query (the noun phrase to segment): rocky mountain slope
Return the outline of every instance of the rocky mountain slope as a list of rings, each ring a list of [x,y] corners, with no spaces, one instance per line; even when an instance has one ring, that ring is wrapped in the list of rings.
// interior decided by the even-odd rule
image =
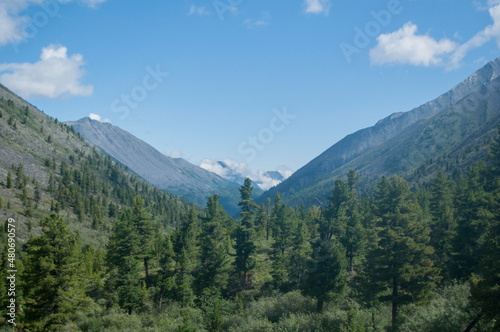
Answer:
[[[209,196],[217,193],[221,198],[222,205],[231,213],[237,212],[240,195],[237,184],[226,180],[215,174],[192,164],[181,158],[171,158],[161,153],[150,145],[131,134],[109,123],[104,123],[86,118],[73,122],[65,123],[70,126],[87,141],[99,148],[152,184],[175,195],[179,195],[192,202],[204,206]]]
[[[349,168],[355,169],[367,178],[396,173],[406,174],[408,178],[419,168],[437,159],[446,157],[449,163],[459,150],[478,150],[468,159],[475,160],[485,155],[485,149],[480,148],[492,133],[499,122],[500,114],[499,90],[500,59],[495,59],[452,89],[438,98],[408,112],[394,114],[380,121],[375,125],[347,136],[296,172],[287,180],[265,193],[261,199],[274,196],[275,192],[280,192],[287,203],[294,205],[304,204],[309,205],[317,203],[317,199],[324,199],[332,192],[334,179],[345,176]]]

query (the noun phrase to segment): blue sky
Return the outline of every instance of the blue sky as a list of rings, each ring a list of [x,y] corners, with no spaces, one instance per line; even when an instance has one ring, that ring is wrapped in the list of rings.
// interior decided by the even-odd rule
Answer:
[[[175,1],[87,0],[1,0],[0,5],[0,82],[19,94],[48,114],[63,121],[74,120],[90,115],[123,128],[149,143],[165,154],[183,157],[195,164],[213,169],[215,160],[224,160],[244,173],[258,175],[258,170],[297,170],[346,135],[375,123],[394,112],[408,111],[444,93],[483,65],[499,56],[500,30],[500,1],[474,0],[286,0],[179,0]]]

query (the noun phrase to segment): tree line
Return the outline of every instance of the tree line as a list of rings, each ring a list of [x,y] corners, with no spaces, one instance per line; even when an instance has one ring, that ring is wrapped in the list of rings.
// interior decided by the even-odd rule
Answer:
[[[470,287],[470,313],[460,326],[466,331],[487,327],[500,329],[500,278],[500,138],[491,143],[488,162],[478,162],[465,173],[455,173],[449,177],[441,170],[430,183],[415,189],[398,175],[381,177],[372,196],[360,197],[356,191],[360,176],[352,169],[345,179],[337,179],[326,207],[294,208],[286,206],[279,193],[265,204],[257,205],[252,198],[253,187],[250,178],[241,186],[240,217],[229,217],[216,194],[209,198],[203,211],[193,206],[181,212],[173,228],[166,227],[153,213],[161,215],[156,206],[139,195],[131,198],[131,204],[120,208],[112,217],[113,225],[107,246],[103,248],[84,246],[56,211],[41,222],[42,234],[30,238],[23,250],[21,271],[22,309],[18,323],[30,331],[60,330],[70,327],[84,330],[77,316],[97,306],[104,310],[119,310],[125,316],[142,315],[177,306],[183,310],[201,310],[203,317],[202,329],[209,331],[227,330],[228,308],[245,312],[252,309],[252,303],[266,296],[298,296],[315,304],[309,315],[319,315],[335,304],[345,309],[345,329],[351,331],[401,330],[408,323],[400,312],[409,306],[425,306],[448,287],[466,284]],[[71,189],[78,181],[94,191],[106,191],[105,187],[61,166],[57,197],[77,210],[85,195],[75,196]],[[183,331],[198,330],[184,317],[178,328]],[[115,175],[108,159],[98,161],[109,165],[109,175],[119,182],[122,175]],[[376,325],[380,315],[387,315],[387,326]],[[360,317],[360,312],[372,314],[371,320]],[[5,294],[0,294],[2,309],[6,300]],[[102,208],[102,200],[93,203]],[[80,207],[87,213],[93,208]],[[7,262],[2,254],[2,265]]]

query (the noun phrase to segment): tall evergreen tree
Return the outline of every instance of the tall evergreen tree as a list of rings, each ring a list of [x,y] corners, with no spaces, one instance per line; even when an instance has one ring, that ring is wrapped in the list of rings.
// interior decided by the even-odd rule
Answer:
[[[370,281],[380,301],[389,301],[392,305],[392,322],[393,330],[397,329],[399,307],[404,304],[422,300],[432,293],[435,282],[439,280],[439,270],[433,266],[431,258],[434,251],[432,247],[428,245],[430,240],[430,231],[428,227],[422,220],[418,205],[405,180],[394,174],[389,180],[385,176],[380,180],[375,198],[375,214],[377,218],[378,240],[377,246],[369,252],[367,260],[370,264],[367,268]],[[390,294],[385,293],[387,289],[391,289]]]
[[[289,249],[292,239],[293,220],[291,212],[281,200],[280,194],[276,193],[274,206],[273,207],[273,211],[271,215],[273,234],[273,242],[272,247],[273,251],[272,256],[272,274],[275,287],[280,288],[286,282],[289,259],[289,253],[286,251]]]
[[[173,299],[175,295],[173,295],[175,288],[175,275],[177,264],[173,244],[171,240],[171,232],[164,237],[163,242],[161,246],[162,251],[160,254],[160,261],[159,259],[160,269],[158,278],[159,294],[159,307],[161,308],[164,299],[169,298]]]
[[[291,251],[289,259],[289,278],[292,284],[300,288],[305,276],[308,272],[306,263],[312,253],[312,249],[309,240],[310,239],[308,229],[306,224],[303,220],[299,220],[294,229],[293,234],[291,246]]]
[[[26,268],[23,277],[25,284],[23,291],[26,302],[25,317],[27,326],[30,330],[39,331],[58,330],[71,323],[76,311],[86,307],[91,301],[84,293],[85,277],[77,237],[71,233],[68,227],[59,215],[53,214],[41,222],[42,234],[29,240],[26,247]]]
[[[454,252],[453,243],[456,236],[456,224],[452,189],[451,182],[447,179],[442,170],[439,171],[432,184],[431,188],[430,211],[432,216],[431,229],[431,239],[430,243],[435,250],[434,259],[437,267],[441,269],[445,280],[450,282],[451,278],[451,260]]]
[[[144,299],[143,284],[140,266],[143,262],[141,258],[138,254],[140,251],[140,240],[136,226],[132,221],[131,211],[127,210],[122,213],[116,224],[109,241],[106,260],[110,271],[110,278],[108,278],[108,288],[109,292],[116,290],[120,306],[128,311],[130,315],[133,311],[142,307]]]
[[[346,256],[348,263],[348,270],[352,275],[354,272],[354,261],[359,255],[364,245],[365,239],[365,232],[361,220],[361,215],[357,198],[357,193],[355,190],[359,177],[353,169],[348,172],[348,181],[346,182],[342,179],[336,179],[333,194],[329,199],[330,203],[326,210],[325,217],[330,220],[329,224],[333,227],[332,231],[342,244],[346,250]]]
[[[245,289],[249,288],[251,283],[251,272],[255,265],[255,259],[252,257],[256,247],[254,242],[255,238],[254,219],[255,209],[257,208],[257,204],[253,201],[252,196],[253,188],[251,184],[251,180],[248,178],[244,181],[244,185],[239,188],[241,196],[241,200],[238,205],[241,206],[241,213],[242,219],[235,232],[235,252],[234,271],[240,288]]]
[[[194,278],[193,274],[198,263],[199,256],[198,239],[199,235],[198,228],[198,213],[195,207],[192,207],[188,212],[187,217],[182,223],[176,234],[175,252],[177,258],[176,287],[178,300],[185,306],[191,306],[194,302],[195,296],[193,288]]]
[[[206,210],[206,217],[202,219],[200,239],[200,272],[197,279],[198,288],[201,293],[204,289],[213,288],[220,290],[224,290],[227,285],[229,269],[229,256],[225,242],[227,238],[227,227],[229,218],[220,203],[220,197],[215,194],[208,198]]]
[[[131,220],[135,227],[140,242],[138,256],[143,262],[146,280],[148,283],[149,275],[149,260],[154,256],[153,249],[153,244],[155,232],[154,226],[151,220],[151,216],[150,215],[144,206],[144,200],[140,196],[136,196],[133,200],[132,205],[132,211]]]

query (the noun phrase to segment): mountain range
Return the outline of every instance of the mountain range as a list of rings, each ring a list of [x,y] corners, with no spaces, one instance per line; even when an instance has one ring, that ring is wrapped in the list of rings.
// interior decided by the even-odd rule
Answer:
[[[114,125],[87,118],[72,122],[65,122],[87,141],[100,149],[127,167],[150,183],[161,189],[182,197],[191,202],[204,206],[207,201],[208,197],[216,193],[221,197],[221,204],[231,213],[235,213],[239,210],[237,206],[240,196],[237,183],[227,180],[216,174],[194,165],[181,158],[174,158],[164,155],[150,145],[131,134]]]
[[[500,121],[500,58],[489,63],[443,95],[411,111],[395,113],[381,120],[373,126],[348,135],[297,171],[289,178],[262,195],[261,201],[273,196],[279,191],[284,201],[293,206],[317,204],[317,200],[322,201],[332,192],[335,179],[344,177],[350,168],[356,170],[365,180],[365,185],[372,178],[398,173],[410,180],[415,179],[415,172],[419,170],[429,176],[441,167],[455,168],[451,166],[465,167],[475,160],[485,157],[487,143],[493,134]],[[468,155],[467,160],[456,160],[464,152]],[[418,180],[423,180],[426,176],[419,176]]]
[[[309,206],[324,202],[331,193],[336,179],[345,177],[349,169],[355,169],[362,177],[358,190],[363,193],[371,190],[375,179],[384,175],[401,174],[414,185],[427,181],[441,168],[450,173],[457,169],[464,169],[477,160],[485,158],[489,141],[500,123],[500,58],[489,63],[443,95],[410,111],[395,113],[377,122],[374,126],[360,130],[345,137],[286,179],[280,172],[267,172],[260,174],[280,184],[264,192],[258,186],[260,182],[254,181],[255,188],[254,193],[260,203],[280,192],[285,202],[292,206]],[[222,160],[214,163],[221,171],[215,173],[190,163],[182,158],[172,158],[161,153],[150,145],[127,132],[111,124],[85,118],[65,124],[88,142],[150,183],[161,189],[182,197],[191,202],[204,206],[209,196],[216,193],[221,197],[221,202],[231,215],[239,211],[237,204],[240,199],[239,186],[246,177]],[[42,183],[48,183],[48,173],[38,171],[37,166],[43,159],[54,158],[55,152],[47,148],[48,134],[64,150],[89,150],[82,147],[77,137],[72,135],[55,120],[48,117],[1,85],[0,96],[7,107],[20,107],[32,116],[16,115],[23,125],[27,123],[33,127],[31,131],[13,130],[11,125],[4,127],[0,144],[0,172],[4,177],[11,164],[24,163],[28,174],[39,175],[38,180]],[[25,122],[29,118],[34,123]]]

